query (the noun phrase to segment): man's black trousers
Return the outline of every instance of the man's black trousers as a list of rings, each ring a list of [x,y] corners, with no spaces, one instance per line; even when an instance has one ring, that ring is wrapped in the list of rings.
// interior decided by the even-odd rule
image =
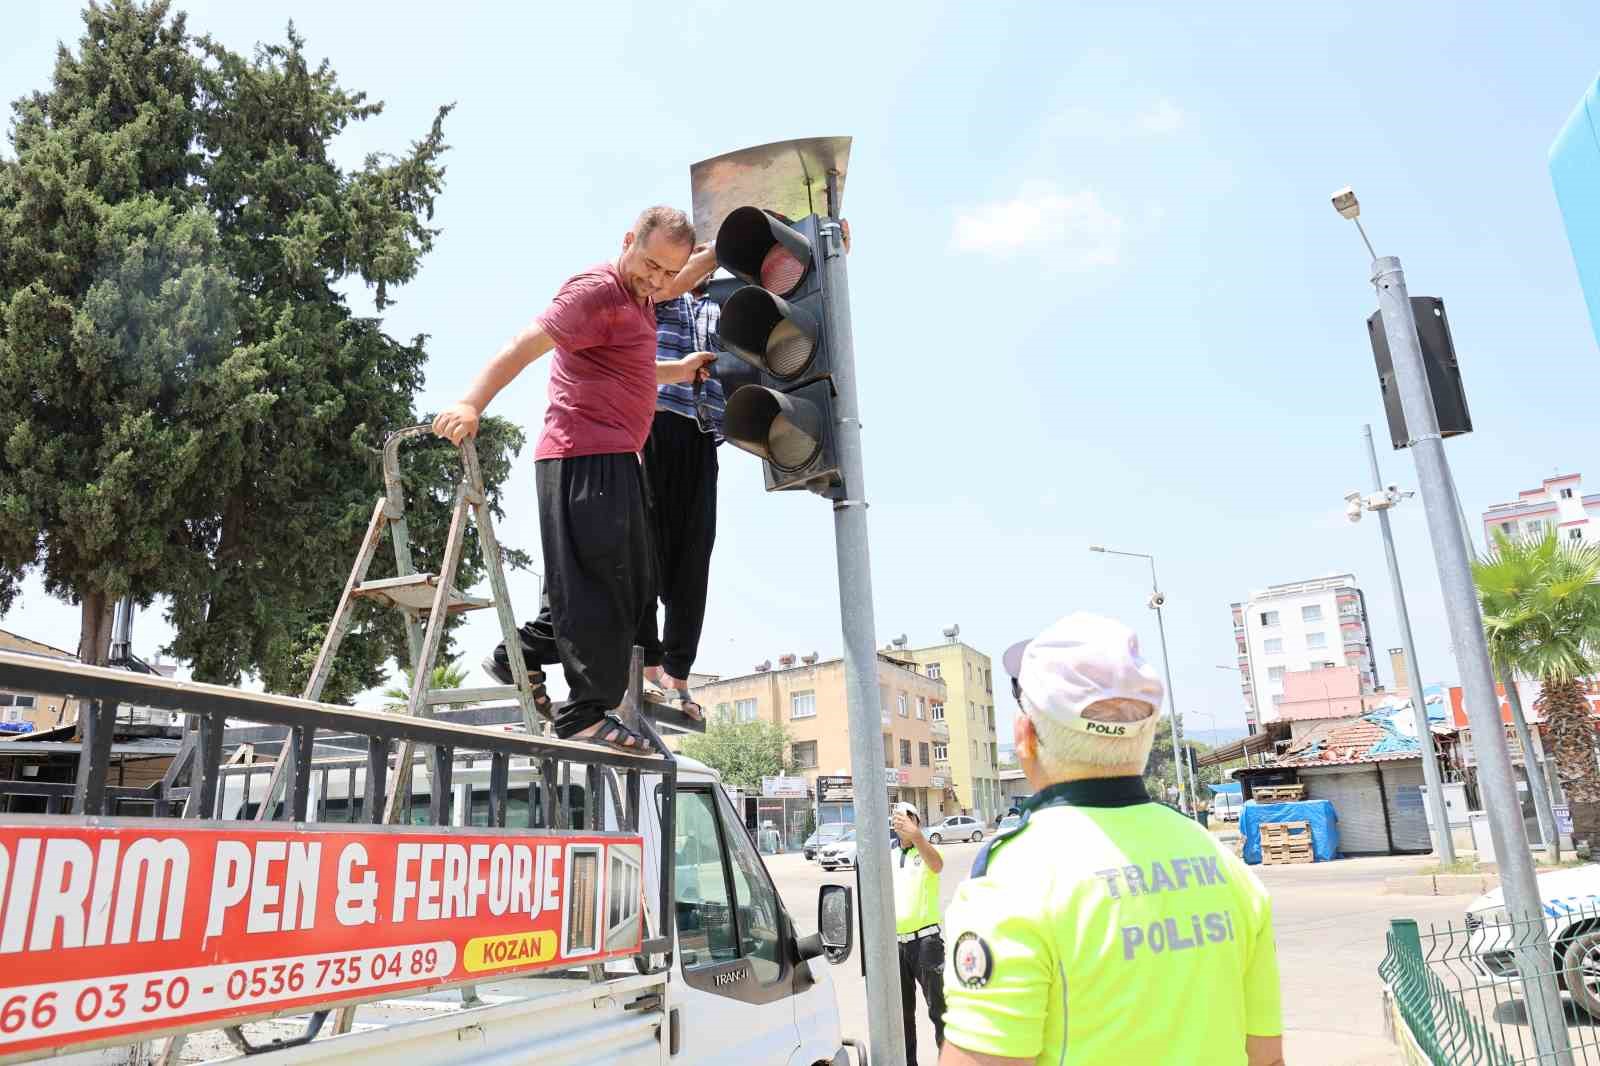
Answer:
[[[934,1030],[936,1046],[943,1050],[945,1001],[943,986],[944,960],[944,943],[942,935],[937,934],[898,944],[904,1026],[908,1063],[917,1063],[916,986],[920,983]]]
[[[646,610],[653,607],[656,574],[645,514],[645,491],[638,456],[630,453],[538,460],[535,465],[547,607],[520,631],[522,649],[529,664],[562,664],[570,698],[555,719],[556,734],[565,739],[592,725],[622,702],[627,686],[631,648]]]
[[[716,531],[718,460],[714,437],[700,431],[696,421],[674,413],[657,411],[643,455],[649,490],[648,509],[657,557],[659,598],[665,606],[664,628],[658,633],[655,604],[653,596],[635,641],[644,648],[646,665],[660,665],[672,678],[687,679],[697,653],[705,615],[709,567]]]

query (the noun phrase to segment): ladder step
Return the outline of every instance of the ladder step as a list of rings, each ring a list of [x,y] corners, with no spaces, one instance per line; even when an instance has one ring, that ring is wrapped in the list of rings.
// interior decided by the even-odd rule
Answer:
[[[438,583],[437,574],[421,573],[363,582],[352,591],[352,595],[375,600],[388,606],[427,613],[432,605]],[[492,600],[467,595],[451,588],[447,603],[447,613],[454,614],[493,606]]]
[[[515,685],[474,688],[440,689],[430,691],[427,697],[427,705],[434,706],[473,703],[485,703],[500,700],[515,700],[519,693]]]

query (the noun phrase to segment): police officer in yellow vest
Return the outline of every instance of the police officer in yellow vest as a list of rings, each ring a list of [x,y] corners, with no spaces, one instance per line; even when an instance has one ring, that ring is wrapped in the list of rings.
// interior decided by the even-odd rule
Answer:
[[[943,867],[943,856],[923,835],[919,812],[912,804],[901,802],[892,807],[892,828],[896,840],[891,865],[894,891],[907,1063],[916,1064],[916,987],[920,982],[938,1047],[943,1047],[945,1003],[943,987],[944,946],[939,919],[940,904],[939,877]]]
[[[1115,620],[1079,612],[1007,651],[1004,660],[1020,710],[1013,731],[1019,762],[1035,794],[1023,804],[1021,823],[984,846],[948,909],[944,1066],[1005,1066],[1009,1064],[1282,1066],[1281,1007],[1270,898],[1242,861],[1193,821],[1149,799],[1141,781],[1158,723],[1164,687],[1140,656],[1136,634]]]

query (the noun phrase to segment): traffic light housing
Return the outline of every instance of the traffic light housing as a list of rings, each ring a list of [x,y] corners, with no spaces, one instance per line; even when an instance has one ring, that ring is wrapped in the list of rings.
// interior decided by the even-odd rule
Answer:
[[[728,213],[716,234],[717,263],[742,283],[722,301],[719,335],[722,345],[743,367],[719,360],[718,373],[727,394],[723,431],[727,441],[762,458],[767,491],[805,488],[829,496],[841,484],[834,437],[833,386],[827,337],[827,291],[822,259],[826,252],[825,220],[814,214],[795,222],[756,206],[741,206]]]

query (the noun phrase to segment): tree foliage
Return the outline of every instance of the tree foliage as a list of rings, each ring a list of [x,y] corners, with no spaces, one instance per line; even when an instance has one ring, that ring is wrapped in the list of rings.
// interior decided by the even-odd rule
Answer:
[[[246,57],[191,32],[166,1],[113,0],[87,8],[78,49],[61,48],[49,87],[14,103],[13,159],[0,160],[0,612],[10,607],[25,571],[40,568],[48,591],[83,606],[82,657],[104,662],[115,600],[170,598],[175,654],[191,662],[198,678],[230,684],[253,671],[275,692],[302,686],[382,486],[379,451],[387,432],[425,419],[414,407],[426,359],[425,336],[399,341],[350,307],[343,290],[359,280],[382,312],[396,287],[414,278],[437,233],[429,224],[444,181],[443,106],[424,135],[400,155],[370,155],[354,170],[341,167],[331,151],[338,134],[383,108],[342,85],[327,61],[313,66],[296,31]],[[408,515],[418,569],[437,565],[459,466],[453,447],[436,442],[411,448],[407,469]],[[324,691],[326,699],[342,700],[381,681],[388,657],[407,658],[400,620],[363,612]],[[518,428],[491,418],[477,443],[492,503],[524,438]],[[470,586],[484,575],[476,537],[469,534],[460,583]],[[372,576],[394,572],[391,554],[383,551]]]
[[[1561,543],[1552,529],[1542,539],[1524,538],[1513,540],[1497,534],[1489,556],[1473,564],[1490,655],[1513,675],[1517,672],[1539,679],[1542,693],[1536,706],[1550,724],[1558,773],[1573,806],[1574,834],[1577,839],[1600,840],[1600,771],[1596,764],[1593,714],[1582,683],[1600,669],[1600,566],[1600,547],[1582,542]]]
[[[1158,725],[1144,776],[1146,788],[1152,797],[1165,802],[1169,799],[1168,788],[1177,788],[1176,767],[1173,756],[1171,729],[1164,715]],[[1208,802],[1211,794],[1206,785],[1223,783],[1225,777],[1221,767],[1199,767],[1197,778],[1200,796],[1190,798]],[[1211,750],[1211,746],[1184,736],[1183,743],[1185,748],[1194,750],[1198,756]],[[1183,718],[1179,715],[1180,729],[1184,727]],[[1184,784],[1187,789],[1187,773]]]
[[[790,767],[790,737],[784,726],[768,721],[759,720],[747,722],[711,722],[704,734],[686,736],[681,747],[682,753],[720,771],[726,784],[746,789],[759,788],[762,777],[782,774]]]

